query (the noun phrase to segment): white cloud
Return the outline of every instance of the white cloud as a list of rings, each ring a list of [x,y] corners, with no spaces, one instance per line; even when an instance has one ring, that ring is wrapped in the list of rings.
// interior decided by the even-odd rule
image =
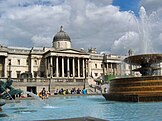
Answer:
[[[51,38],[39,35],[34,35],[31,39],[35,45],[40,46],[45,46],[43,45],[50,46],[49,43],[50,40],[51,42]]]
[[[142,49],[138,47],[138,43],[140,42],[139,38],[139,34],[135,32],[126,32],[125,34],[118,39],[114,41],[114,44],[112,46],[112,51],[116,53],[119,53],[124,55],[128,53],[128,49],[132,49],[135,53],[140,51],[142,51],[138,49]]]
[[[158,9],[162,9],[161,5],[162,7],[162,1],[160,0],[141,0],[140,5],[145,7],[147,11],[148,15],[149,14],[153,11],[157,11]]]
[[[68,33],[72,40],[72,46],[78,49],[83,48],[87,49],[92,47],[97,48],[98,51],[108,51],[113,53],[122,54],[127,54],[127,51],[131,48],[138,52],[140,51],[139,44],[140,46],[138,32],[139,32],[137,24],[138,19],[130,12],[120,12],[119,8],[111,5],[112,0],[102,0],[102,2],[98,0],[34,0],[18,0],[14,1],[10,0],[0,2],[0,44],[9,45],[13,46],[14,45],[27,47],[40,46],[52,46],[53,36],[58,32],[61,25],[64,25],[64,30]],[[159,25],[162,25],[160,7],[154,15],[152,13],[151,25],[154,34],[151,36],[154,38],[153,46],[158,50],[160,50],[160,46],[157,46],[154,42],[159,43],[161,36],[162,30]],[[145,2],[140,2],[144,5],[149,5]]]

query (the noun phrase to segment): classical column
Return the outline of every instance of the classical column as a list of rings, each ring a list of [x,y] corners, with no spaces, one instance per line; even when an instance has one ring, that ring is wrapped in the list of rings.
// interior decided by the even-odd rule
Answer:
[[[103,75],[106,75],[106,67],[105,63],[102,63]]]
[[[118,68],[118,63],[116,63],[116,75],[119,75]]]
[[[48,74],[47,68],[48,69],[47,65],[48,67],[47,62],[47,58],[45,58],[45,74],[46,78]]]
[[[34,60],[31,55],[30,62],[30,72],[33,74],[31,75],[35,75],[33,73],[33,62]]]
[[[118,64],[117,69],[118,75],[120,75],[120,69],[121,71],[120,64]]]
[[[93,78],[92,69],[90,68],[88,70],[89,72],[89,76],[90,74]],[[89,67],[92,67],[92,63],[90,59],[88,59]]]
[[[75,62],[73,57],[73,77],[75,77]]]
[[[113,62],[112,64],[111,62],[111,74],[114,74]]]
[[[85,63],[85,59],[83,57],[83,66],[82,64],[83,68],[83,77],[85,77],[85,72],[86,68]]]
[[[9,58],[5,57],[5,61],[4,72],[4,77],[8,78],[6,77],[8,77],[7,73],[8,75],[8,68],[7,70],[8,64],[8,59]]]
[[[109,74],[109,67],[108,63],[106,65],[107,69],[106,72],[108,76]]]
[[[53,65],[52,63],[53,59],[51,55],[50,60],[50,66],[49,67],[50,77],[53,77],[53,69],[51,69]]]
[[[78,57],[78,77],[80,77],[80,59]]]
[[[62,56],[62,77],[64,77],[64,58]]]
[[[71,76],[70,75],[69,64],[69,57],[67,57],[67,77]]]
[[[58,56],[56,56],[56,77],[58,77]]]
[[[87,72],[87,76],[88,78],[90,74],[91,75],[90,71],[88,70],[90,70],[90,66],[89,59],[86,59]]]
[[[112,67],[111,69],[112,65],[113,64],[109,63],[109,68],[110,66],[109,70],[109,74],[112,74]]]

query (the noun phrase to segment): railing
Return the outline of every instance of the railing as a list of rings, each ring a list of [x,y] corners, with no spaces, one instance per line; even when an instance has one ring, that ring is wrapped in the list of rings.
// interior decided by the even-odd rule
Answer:
[[[53,78],[31,78],[25,79],[27,78],[22,79],[14,78],[10,78],[15,82],[17,82],[22,83],[20,82],[24,83],[28,83],[29,81],[29,83],[36,82],[40,82],[44,83],[42,82],[46,83],[51,81],[52,82],[61,82],[59,83],[64,82],[84,82],[84,79],[67,79]],[[0,78],[3,80],[7,80],[9,78]]]

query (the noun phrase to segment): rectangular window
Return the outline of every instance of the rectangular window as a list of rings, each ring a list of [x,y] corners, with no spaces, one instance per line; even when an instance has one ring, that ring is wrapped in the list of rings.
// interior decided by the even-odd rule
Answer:
[[[10,79],[12,77],[11,73],[12,75],[12,71],[7,71],[7,74]]]
[[[38,77],[37,76],[37,73],[39,72],[35,71],[33,72],[34,74],[34,78]]]
[[[11,59],[8,59],[8,65],[11,65]]]
[[[98,73],[95,73],[96,78],[98,75]]]
[[[44,72],[40,72],[40,77],[44,77]]]
[[[95,68],[97,68],[97,64],[95,64]]]
[[[17,75],[17,78],[20,78],[20,75],[21,71],[16,71]]]
[[[29,65],[29,60],[27,58],[26,63],[26,65]]]
[[[17,63],[17,65],[20,65],[20,60],[18,58]]]
[[[35,65],[37,65],[37,60],[34,60]]]

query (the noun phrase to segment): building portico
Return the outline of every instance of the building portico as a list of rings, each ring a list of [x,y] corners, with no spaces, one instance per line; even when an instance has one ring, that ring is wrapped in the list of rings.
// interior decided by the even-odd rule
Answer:
[[[89,54],[81,52],[77,50],[71,49],[65,49],[63,50],[59,50],[60,54],[58,56],[58,53],[52,51],[48,51],[47,54],[47,56],[45,56],[45,62],[47,65],[45,67],[47,77],[56,78],[62,78],[66,79],[73,78],[78,79],[85,78],[85,72],[89,70],[85,69],[89,66],[87,65],[89,60]],[[62,53],[60,52],[63,51]]]

